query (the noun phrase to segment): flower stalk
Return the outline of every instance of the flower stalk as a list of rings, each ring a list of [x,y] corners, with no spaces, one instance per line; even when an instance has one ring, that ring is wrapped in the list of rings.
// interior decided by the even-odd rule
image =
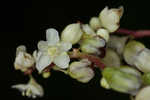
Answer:
[[[127,35],[133,36],[135,38],[141,38],[149,36],[148,37],[150,36],[150,30],[136,30],[138,31],[132,30],[121,28],[119,28],[115,33]]]
[[[102,70],[106,67],[105,66],[101,61],[99,57],[85,53],[81,53],[78,49],[73,49],[73,52],[69,52],[70,59],[71,58],[76,58],[87,59],[93,63],[99,68]]]

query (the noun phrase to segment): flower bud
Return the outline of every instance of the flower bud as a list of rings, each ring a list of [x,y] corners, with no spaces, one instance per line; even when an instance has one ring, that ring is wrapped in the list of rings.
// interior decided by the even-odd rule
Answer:
[[[102,78],[100,81],[101,86],[106,89],[110,89],[110,87],[108,83],[105,78]]]
[[[93,30],[96,30],[100,28],[101,26],[102,28],[100,21],[98,17],[92,17],[90,20],[89,25],[90,23],[91,28],[93,28]]]
[[[16,56],[14,64],[14,66],[16,70],[20,70],[24,72],[25,71],[30,67],[32,67],[35,62],[35,60],[33,56],[26,52],[26,47],[24,46],[19,46],[16,50]]]
[[[103,70],[102,74],[104,78],[105,78],[108,83],[111,89],[112,87],[112,89],[117,91],[120,92],[134,94],[135,94],[140,87],[141,85],[141,77],[139,77],[140,75],[140,73],[134,69],[127,66],[123,66],[119,68],[112,67],[108,67]]]
[[[61,37],[62,41],[69,42],[73,44],[76,44],[80,39],[83,33],[81,29],[81,27],[79,23],[74,23],[76,24],[71,24],[67,26],[66,27],[62,32]]]
[[[112,9],[108,9],[108,7],[106,7],[100,12],[99,17],[101,23],[104,28],[108,29],[109,32],[113,32],[117,30],[119,27],[119,25],[120,19],[123,14],[123,7],[122,6],[117,9],[113,8]]]
[[[101,28],[99,29],[98,29],[96,34],[104,39],[105,39],[106,42],[108,42],[109,38],[109,32],[106,30]]]
[[[82,26],[82,30],[86,33],[85,34],[93,36],[96,35],[93,29],[87,24],[83,24]]]
[[[142,49],[136,56],[135,59],[134,64],[140,71],[145,72],[150,72],[150,50],[146,48]]]
[[[69,66],[69,71],[68,71],[70,76],[75,79],[79,81],[79,82],[86,83],[90,81],[94,76],[94,71],[89,67],[88,66],[92,63],[90,62],[86,59],[76,62],[71,63],[70,68]]]
[[[49,78],[51,74],[50,72],[43,72],[42,74],[43,78]]]
[[[118,55],[114,50],[110,49],[106,49],[106,54],[104,58],[102,59],[101,59],[104,64],[109,67],[120,67],[121,63],[120,57]]]
[[[108,47],[114,50],[120,55],[122,55],[126,42],[128,39],[128,37],[124,36],[122,37],[111,35],[109,40],[107,44],[107,48]]]
[[[26,47],[23,45],[21,45],[17,47],[16,52],[16,57],[19,53],[20,52],[26,52]]]
[[[142,75],[143,83],[146,85],[150,85],[150,72],[148,73],[144,73],[143,77]]]
[[[82,52],[89,53],[95,53],[100,54],[99,48],[106,46],[105,45],[105,41],[102,39],[98,37],[94,37],[96,38],[89,38],[82,40],[81,44],[80,44]]]
[[[135,100],[150,100],[150,86],[148,86],[143,88],[137,93],[137,94],[135,98]]]
[[[141,43],[134,40],[131,41],[129,41],[125,47],[123,54],[125,60],[128,64],[133,65],[134,65],[135,59],[136,58],[138,53],[146,47]]]

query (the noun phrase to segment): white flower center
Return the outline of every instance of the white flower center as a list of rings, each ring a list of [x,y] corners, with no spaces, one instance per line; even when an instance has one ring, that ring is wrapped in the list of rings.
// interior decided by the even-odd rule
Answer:
[[[48,49],[48,54],[53,57],[56,56],[58,52],[57,47],[51,47],[49,48]]]

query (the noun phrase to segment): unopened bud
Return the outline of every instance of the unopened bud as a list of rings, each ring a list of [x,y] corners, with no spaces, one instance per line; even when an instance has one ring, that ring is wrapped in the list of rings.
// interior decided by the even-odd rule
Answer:
[[[71,24],[67,26],[66,27],[63,31],[61,35],[61,37],[62,41],[69,42],[73,44],[76,44],[80,39],[83,33],[81,29],[80,23],[74,23],[76,24]]]
[[[140,71],[145,72],[150,72],[150,50],[146,48],[145,48],[139,52],[135,58],[135,60],[134,64]]]
[[[79,81],[79,82],[86,83],[90,81],[94,76],[94,71],[89,67],[88,67],[91,63],[86,59],[84,60],[82,60],[78,62],[75,62],[71,63],[70,67],[69,68],[69,75],[73,78]]]
[[[120,92],[134,94],[135,94],[140,87],[141,85],[141,77],[139,77],[139,72],[134,69],[130,68],[130,67],[125,66],[123,67],[118,68],[112,67],[108,67],[103,70],[102,74],[104,78],[105,78],[108,83],[111,89],[112,87],[112,89],[117,91]]]
[[[128,64],[133,65],[134,65],[135,59],[136,58],[138,53],[146,47],[141,43],[137,41],[133,40],[131,41],[130,41],[126,44],[123,54],[125,60]]]
[[[146,85],[150,85],[150,72],[148,73],[144,73],[143,77],[142,75],[143,83]]]
[[[135,100],[150,100],[150,86],[148,86],[143,88],[137,93],[137,94],[135,98]]]
[[[97,30],[97,35],[103,38],[103,40],[104,38],[107,43],[109,39],[109,32],[106,30],[101,28]]]
[[[83,24],[82,27],[82,28],[85,33],[85,34],[92,35],[92,36],[96,34],[95,33],[93,29],[87,24]]]
[[[120,19],[123,14],[123,7],[122,6],[117,9],[113,8],[112,9],[108,9],[108,7],[106,7],[101,11],[99,16],[100,22],[101,22],[103,27],[109,30],[109,32],[113,32],[117,30],[119,27],[119,25]]]
[[[124,50],[125,45],[128,39],[128,37],[126,36],[121,37],[119,36],[111,35],[109,40],[107,44],[107,48],[108,47],[114,50],[120,55],[122,55]]]
[[[120,57],[119,56],[114,50],[110,49],[106,49],[106,54],[104,58],[103,57],[102,61],[106,66],[111,67],[120,67],[121,63]]]
[[[98,17],[93,17],[91,18],[89,23],[91,27],[95,30],[100,29],[98,28],[102,27],[100,21]]]
[[[95,53],[99,54],[100,53],[99,48],[104,47],[105,46],[105,42],[104,39],[102,39],[98,37],[94,38],[90,38],[84,39],[80,45],[81,46],[81,50],[84,52],[89,53]]]
[[[105,88],[106,89],[110,89],[110,87],[108,83],[105,78],[102,78],[100,81],[101,86]]]

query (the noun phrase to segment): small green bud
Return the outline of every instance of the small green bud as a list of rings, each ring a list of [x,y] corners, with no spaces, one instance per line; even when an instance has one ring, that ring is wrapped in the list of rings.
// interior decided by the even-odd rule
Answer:
[[[104,78],[105,78],[108,83],[111,89],[112,88],[114,90],[118,91],[119,92],[134,94],[140,87],[141,85],[141,77],[139,77],[139,72],[132,68],[125,66],[118,68],[112,67],[108,67],[103,70],[102,74]]]
[[[100,29],[98,28],[102,27],[100,21],[98,17],[93,17],[91,18],[89,23],[91,27],[95,30]]]
[[[63,31],[61,35],[61,37],[62,41],[69,42],[73,44],[75,44],[80,40],[83,33],[81,27],[80,23],[73,23],[75,24],[71,24],[67,26],[66,27]]]
[[[42,74],[43,78],[49,78],[51,75],[51,73],[49,72],[43,72]]]
[[[146,85],[150,85],[150,72],[148,73],[144,73],[143,77],[142,75],[143,83]]]

